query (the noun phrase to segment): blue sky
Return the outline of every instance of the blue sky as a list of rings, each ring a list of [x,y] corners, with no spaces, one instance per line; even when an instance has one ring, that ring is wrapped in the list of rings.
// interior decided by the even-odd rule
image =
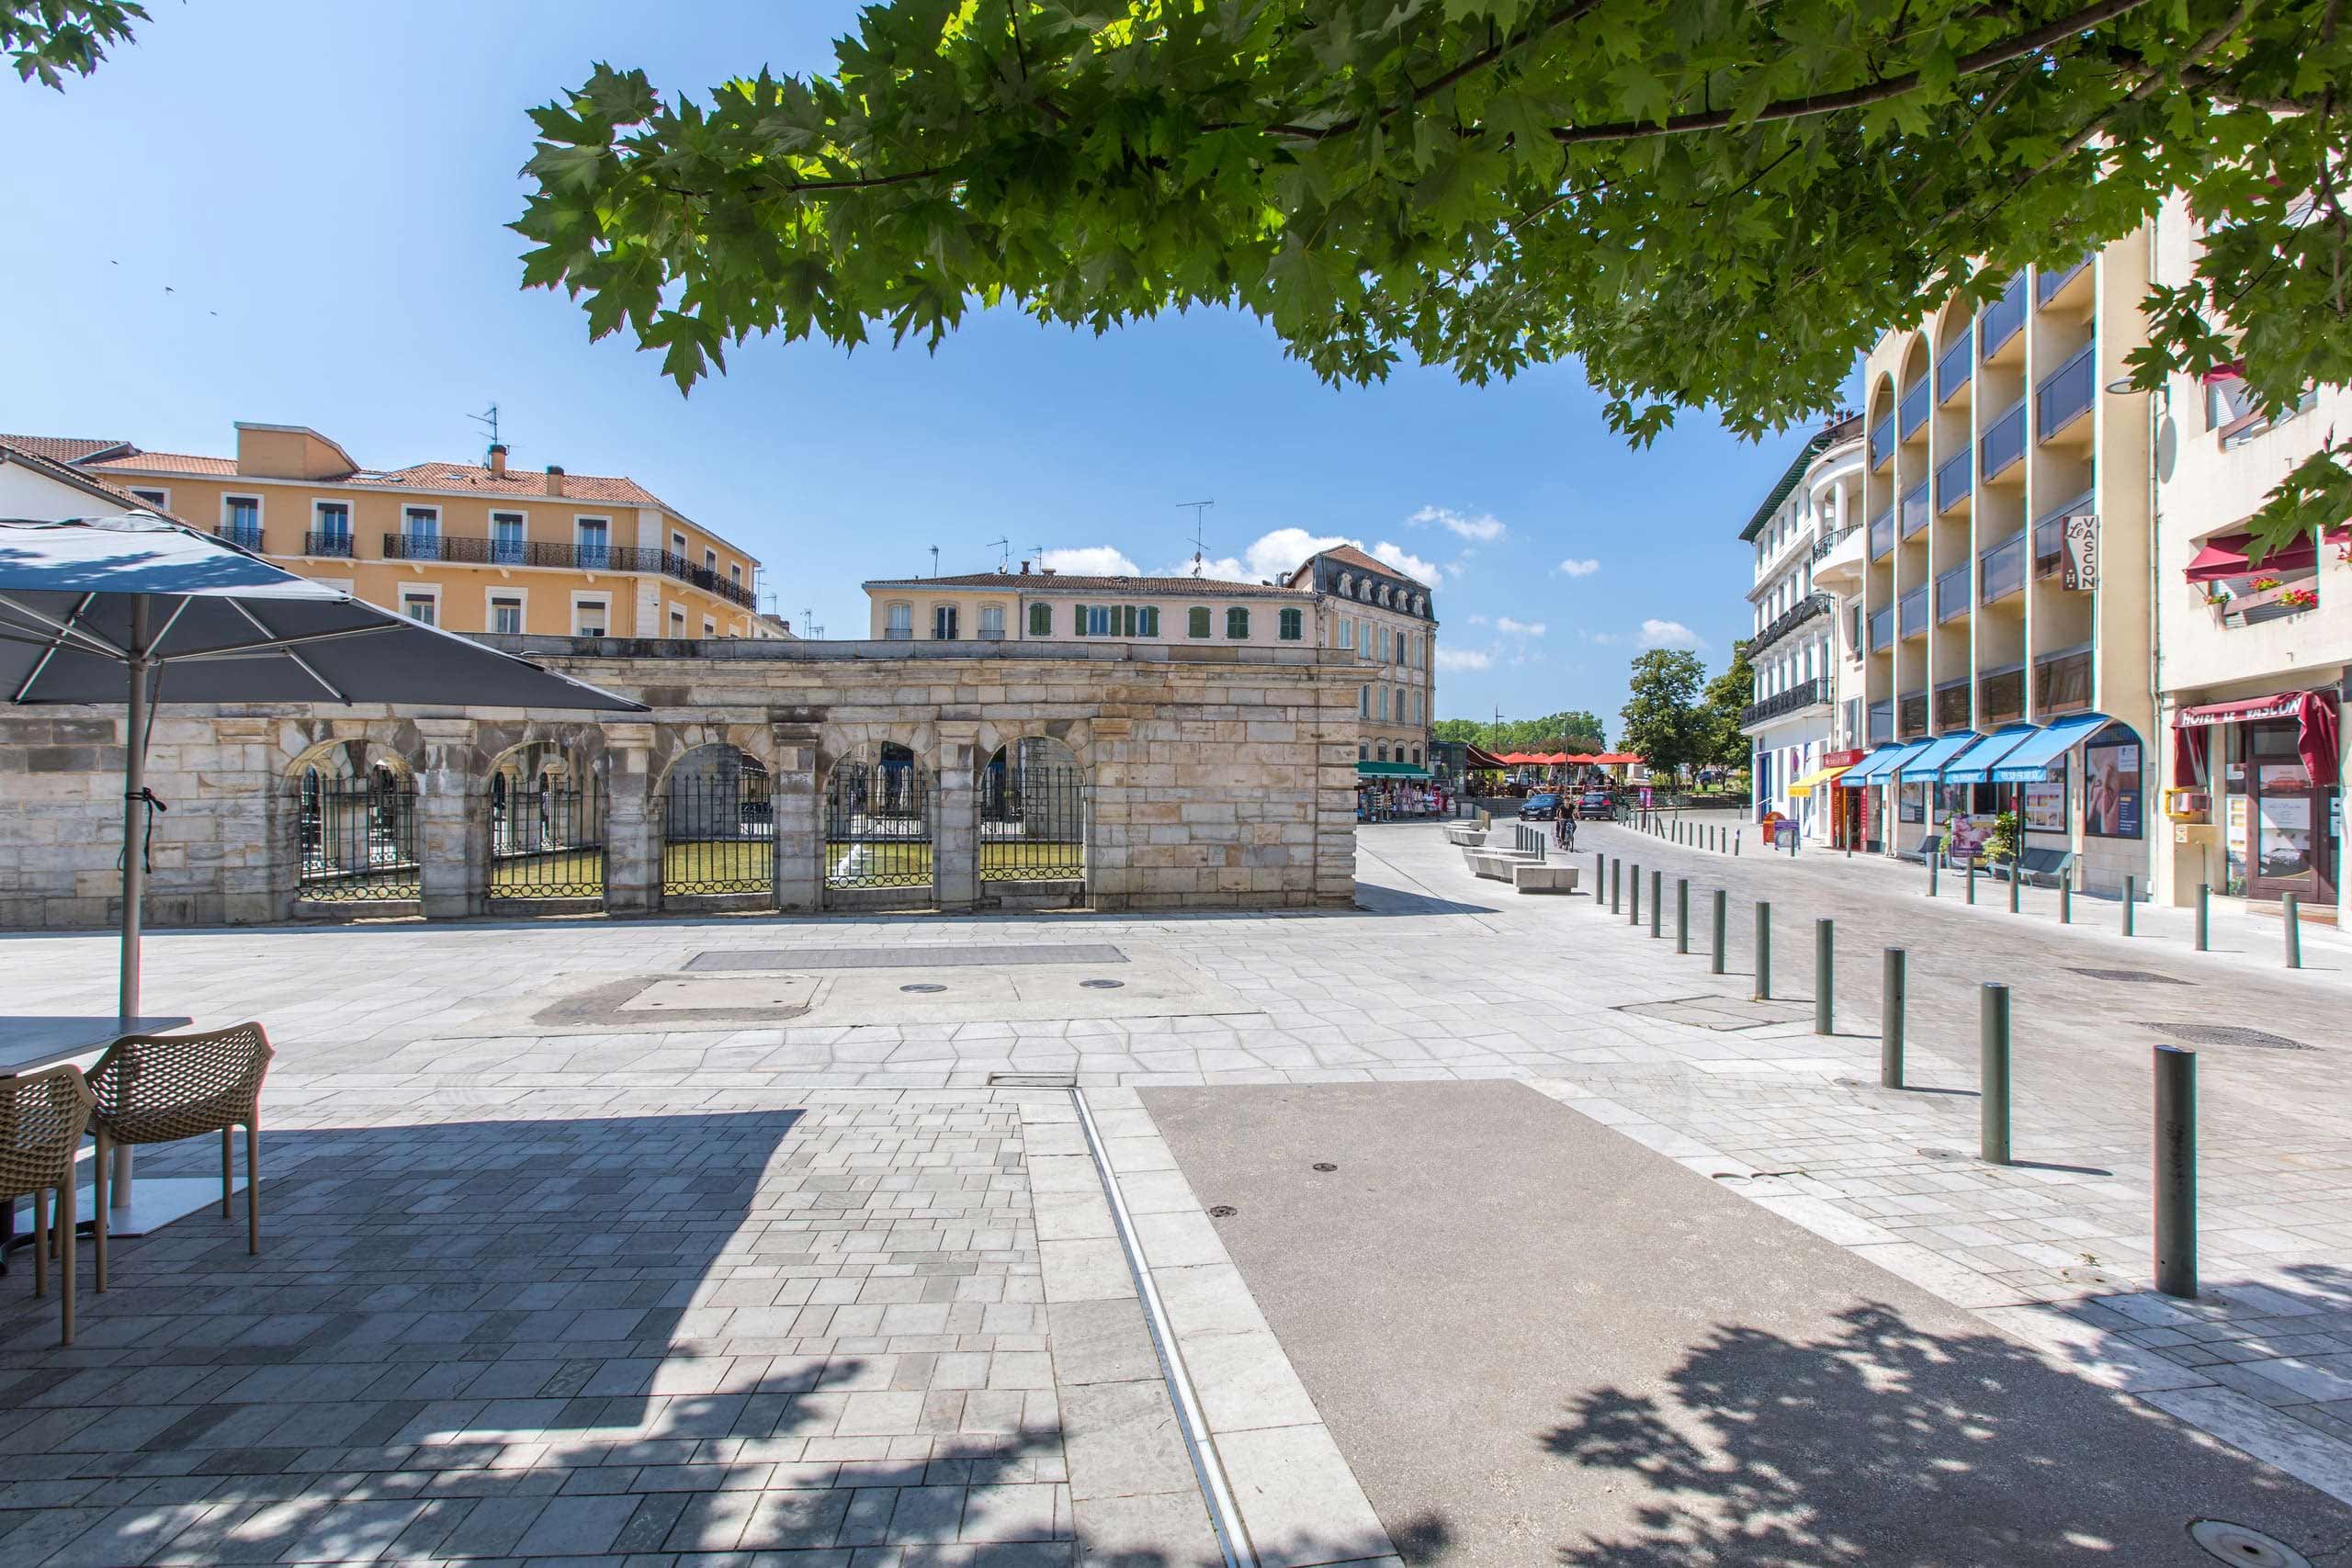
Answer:
[[[1615,735],[1628,658],[1645,642],[1695,647],[1714,671],[1746,626],[1749,555],[1735,535],[1804,437],[1801,431],[1745,446],[1700,415],[1639,453],[1611,434],[1573,364],[1481,389],[1413,367],[1372,389],[1328,389],[1249,318],[1197,312],[1095,338],[1001,314],[978,320],[936,353],[754,343],[686,400],[619,339],[592,345],[574,304],[516,287],[527,109],[582,82],[595,60],[643,67],[664,90],[699,93],[735,72],[823,70],[851,4],[289,5],[164,2],[138,40],[62,95],[0,81],[1,288],[10,303],[0,430],[129,438],[154,449],[228,453],[236,419],[313,424],[370,466],[479,457],[482,437],[465,415],[497,401],[516,464],[628,475],[763,557],[778,613],[842,637],[864,626],[863,579],[928,571],[987,569],[997,550],[1097,551],[1154,571],[1186,560],[1193,514],[1179,503],[1205,498],[1210,557],[1273,570],[1306,540],[1348,538],[1435,571],[1442,627],[1441,717],[1591,708]]]

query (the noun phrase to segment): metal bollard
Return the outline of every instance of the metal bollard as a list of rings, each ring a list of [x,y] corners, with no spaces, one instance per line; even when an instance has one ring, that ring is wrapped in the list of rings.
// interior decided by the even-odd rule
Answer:
[[[1883,1087],[1898,1089],[1904,1088],[1905,1066],[1905,1021],[1907,953],[1903,948],[1889,947],[1883,952],[1882,1047],[1881,1080]]]
[[[2200,882],[2198,887],[2195,912],[2195,952],[2209,952],[2209,919],[2210,884]]]
[[[1834,920],[1828,918],[1817,918],[1815,923],[1815,1032],[1826,1035],[1834,1034],[1833,996],[1834,992]]]
[[[1641,921],[1642,899],[1642,875],[1640,867],[1637,863],[1633,868],[1629,919],[1629,924],[1638,927]]]
[[[1926,857],[1929,873],[1928,886],[1928,896],[1932,898],[1938,896],[1939,864],[1941,856],[1930,850]]]
[[[1611,913],[1615,915],[1623,912],[1622,898],[1622,879],[1623,864],[1622,860],[1612,859],[1610,863],[1610,884]]]
[[[1596,908],[1598,908],[1600,893],[1605,881],[1605,854],[1597,852],[1595,855],[1595,872],[1592,889]]]
[[[1736,830],[1733,836],[1733,846],[1732,852],[1736,858],[1740,852],[1741,834]]]
[[[2008,908],[2012,915],[2020,912],[2021,899],[2022,869],[2017,858],[2013,856],[2010,863],[2008,876]]]
[[[1689,920],[1689,879],[1681,876],[1677,883],[1677,924],[1676,953],[1686,956],[1690,951]]]
[[[2060,874],[2060,919],[2062,924],[2071,924],[2071,899],[2073,874],[2069,871]]]
[[[1770,978],[1770,907],[1769,901],[1758,901],[1755,907],[1755,972],[1753,1000],[1770,1000],[1771,996]]]
[[[1976,863],[1972,859],[1967,864],[1966,887],[1966,903],[1972,906],[1976,902]]]
[[[2129,938],[2134,934],[2136,880],[2135,875],[2126,874],[2123,884],[2121,909],[2121,934]]]
[[[1661,929],[1663,903],[1662,871],[1653,869],[1651,875],[1650,895],[1650,925],[1649,935],[1652,940],[1657,940],[1663,934]]]
[[[1980,1156],[1986,1163],[2007,1164],[2010,1158],[2010,994],[2007,985],[1987,982],[1981,986],[1980,1021]]]
[[[2290,893],[2282,897],[2282,913],[2284,927],[2285,966],[2290,969],[2301,968],[2299,899],[2296,895]]]
[[[1713,952],[1711,972],[1716,976],[1726,973],[1727,925],[1727,892],[1718,888],[1713,895],[1712,914]]]
[[[2173,1297],[2194,1298],[2198,1293],[2196,1188],[2196,1053],[2174,1045],[2154,1046],[2154,1271],[2156,1289]]]

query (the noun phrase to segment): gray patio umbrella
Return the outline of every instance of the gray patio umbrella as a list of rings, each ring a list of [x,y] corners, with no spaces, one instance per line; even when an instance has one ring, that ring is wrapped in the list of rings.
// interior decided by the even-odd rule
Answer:
[[[119,1021],[126,1030],[139,1014],[140,943],[145,865],[138,847],[141,812],[160,807],[143,781],[147,744],[156,704],[308,702],[335,704],[447,702],[542,709],[642,713],[642,705],[356,599],[345,592],[292,575],[239,547],[148,513],[105,518],[45,521],[0,520],[0,691],[14,704],[96,704],[128,696]]]

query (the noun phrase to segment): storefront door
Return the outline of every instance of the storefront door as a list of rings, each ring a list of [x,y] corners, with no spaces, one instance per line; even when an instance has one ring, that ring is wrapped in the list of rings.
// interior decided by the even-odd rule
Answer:
[[[2335,903],[2337,846],[2331,801],[2334,790],[2316,786],[2296,749],[2298,725],[2290,721],[2250,724],[2245,728],[2247,805],[2247,864],[2249,895],[2257,899],[2276,900],[2291,892],[2305,904]]]

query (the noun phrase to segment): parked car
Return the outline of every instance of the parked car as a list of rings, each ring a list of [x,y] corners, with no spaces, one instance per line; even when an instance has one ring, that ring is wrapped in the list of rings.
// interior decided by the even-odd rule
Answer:
[[[1578,813],[1581,818],[1612,821],[1618,818],[1617,803],[1610,792],[1600,789],[1589,789],[1583,793],[1578,807]]]
[[[1521,820],[1552,821],[1557,815],[1561,798],[1556,793],[1541,793],[1529,795],[1522,803],[1519,813]]]

